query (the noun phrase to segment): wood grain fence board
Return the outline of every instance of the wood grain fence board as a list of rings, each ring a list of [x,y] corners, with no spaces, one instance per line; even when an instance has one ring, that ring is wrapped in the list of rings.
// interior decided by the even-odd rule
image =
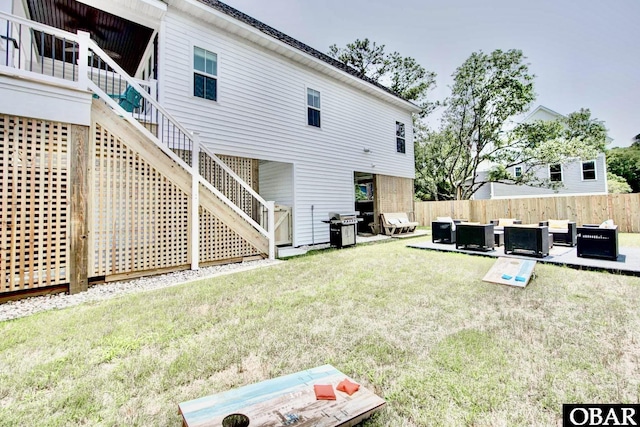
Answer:
[[[462,201],[415,202],[416,221],[428,226],[439,216],[450,216],[454,218],[464,218],[485,223],[492,219],[503,217],[518,218],[524,223],[536,223],[543,220],[552,219],[568,219],[580,224],[599,224],[607,219],[612,219],[619,227],[619,232],[640,233],[640,194],[613,194],[609,195],[575,196],[568,196]]]

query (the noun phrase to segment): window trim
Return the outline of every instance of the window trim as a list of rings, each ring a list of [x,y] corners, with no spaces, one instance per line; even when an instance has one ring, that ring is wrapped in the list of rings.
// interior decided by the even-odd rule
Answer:
[[[396,153],[402,154],[406,154],[406,127],[405,123],[401,122],[398,120],[396,120],[396,129],[395,133],[396,149]],[[403,151],[399,151],[398,148],[398,140],[402,140],[403,142],[402,147],[403,145]],[[401,125],[403,130],[404,135],[403,136],[399,136],[398,125]]]
[[[191,99],[202,101],[207,103],[207,105],[212,105],[209,103],[219,103],[220,99],[220,66],[221,55],[215,50],[213,50],[209,47],[205,47],[191,43],[191,54],[190,59],[191,63],[190,84]],[[203,49],[205,51],[216,55],[216,76],[199,70],[196,70],[194,64],[195,48]],[[195,78],[196,73],[206,77],[212,78],[216,80],[216,99],[214,100],[197,96],[194,94]]]
[[[582,161],[581,164],[581,173],[582,181],[598,181],[597,166],[596,158],[592,160]],[[589,162],[593,163],[593,168],[594,178],[592,179],[586,179],[584,176],[585,171],[584,168],[584,164],[587,163],[591,163]]]
[[[523,173],[523,167],[521,166],[514,166],[514,177],[517,178],[521,177]],[[518,173],[519,170],[519,175]]]
[[[548,167],[548,177],[551,182],[564,182],[564,174],[563,165],[560,163],[556,163],[554,164],[549,164]],[[560,166],[560,180],[555,181],[551,178],[552,176],[551,167],[556,165]]]
[[[313,128],[322,129],[322,98],[321,91],[313,88],[309,86],[306,86],[305,91],[305,102],[306,122],[307,126]],[[313,110],[318,111],[319,125],[317,126],[309,123],[309,109]],[[319,107],[316,107],[309,104],[309,91],[315,91],[318,95],[318,99]]]

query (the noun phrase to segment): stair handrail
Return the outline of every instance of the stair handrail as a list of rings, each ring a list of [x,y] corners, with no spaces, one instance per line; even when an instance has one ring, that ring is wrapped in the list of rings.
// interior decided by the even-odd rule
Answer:
[[[179,122],[157,101],[151,96],[138,84],[134,78],[130,76],[107,54],[92,40],[89,40],[89,47],[100,56],[103,61],[126,80],[128,84],[134,88],[143,98],[157,109],[169,121],[187,136],[193,144],[192,132],[188,130]],[[228,166],[205,146],[201,145],[200,150],[205,152],[226,172],[235,180],[240,183],[242,187],[254,197],[263,205],[267,206],[267,201],[263,198],[241,178]],[[196,166],[196,172],[199,173]]]
[[[101,48],[91,39],[89,33],[80,31],[76,34],[14,15],[0,11],[0,20],[5,20],[9,23],[23,25],[28,29],[42,32],[77,44],[78,54],[77,58],[89,58],[89,49],[95,54],[116,74],[121,78],[162,115],[164,119],[182,133],[185,139],[189,140],[193,148],[194,140],[194,133],[188,130],[177,120],[131,76],[125,71]],[[199,159],[192,158],[193,165],[190,165],[173,152],[170,147],[151,132],[130,114],[121,114],[124,118],[147,137],[181,167],[191,173],[197,180],[265,237],[269,240],[269,257],[274,258],[275,230],[266,230],[245,212],[201,175],[199,171]],[[87,60],[81,60],[77,63],[78,67],[77,81],[75,72],[73,78],[73,86],[81,90],[89,90],[104,101],[115,111],[126,113],[124,109],[109,95],[90,79],[89,72],[94,68],[89,66]],[[211,157],[216,164],[262,205],[267,210],[269,227],[273,225],[274,203],[267,201],[260,195],[217,156],[206,147],[199,144],[199,149]],[[20,68],[0,66],[0,70],[8,69],[20,71]]]

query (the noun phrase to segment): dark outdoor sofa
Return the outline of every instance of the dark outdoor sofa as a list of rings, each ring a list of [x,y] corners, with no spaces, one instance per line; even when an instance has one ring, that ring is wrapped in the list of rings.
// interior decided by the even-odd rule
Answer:
[[[577,257],[600,258],[612,260],[617,260],[619,254],[618,241],[618,229],[616,225],[611,228],[601,228],[597,225],[586,224],[577,228]]]
[[[456,227],[456,249],[475,249],[487,251],[494,249],[494,224],[458,224]]]
[[[518,254],[533,255],[541,258],[549,255],[549,230],[547,226],[508,226],[504,228],[504,250],[505,254]]]
[[[575,222],[556,220],[549,220],[547,221],[542,221],[538,224],[541,226],[547,226],[549,229],[549,233],[553,235],[553,243],[567,245],[572,247],[576,245],[577,227]],[[562,227],[558,225],[562,223]]]
[[[456,232],[454,225],[467,220],[459,219],[453,219],[450,221],[432,221],[432,243],[441,243],[452,244],[456,242]]]

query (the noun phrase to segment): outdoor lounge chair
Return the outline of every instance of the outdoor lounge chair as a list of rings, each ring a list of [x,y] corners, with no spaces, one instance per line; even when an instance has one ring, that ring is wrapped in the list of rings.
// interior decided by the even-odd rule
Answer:
[[[576,246],[576,236],[577,230],[576,223],[568,220],[550,220],[546,221],[542,221],[538,224],[541,226],[547,226],[549,229],[549,233],[553,235],[553,243],[555,244],[559,243],[565,245],[572,246]]]
[[[441,243],[452,244],[456,242],[456,225],[463,221],[461,220],[455,220],[449,217],[437,217],[436,221],[432,221],[432,243]]]
[[[123,109],[128,112],[132,112],[136,109],[140,108],[141,104],[142,97],[139,92],[135,90],[132,86],[127,86],[127,89],[121,94],[110,94],[110,98],[111,97],[116,100]]]
[[[475,249],[487,251],[493,250],[495,245],[494,238],[494,224],[473,224],[461,223],[456,225],[456,249],[462,248],[467,249]]]
[[[577,256],[588,258],[600,258],[612,260],[617,260],[619,254],[618,243],[618,229],[616,225],[606,228],[596,225],[586,224],[577,228]]]
[[[542,258],[548,255],[550,246],[549,237],[549,230],[547,226],[526,225],[516,225],[512,226],[508,226],[504,228],[504,250],[505,254],[514,253],[519,253],[527,255],[533,255]]]

